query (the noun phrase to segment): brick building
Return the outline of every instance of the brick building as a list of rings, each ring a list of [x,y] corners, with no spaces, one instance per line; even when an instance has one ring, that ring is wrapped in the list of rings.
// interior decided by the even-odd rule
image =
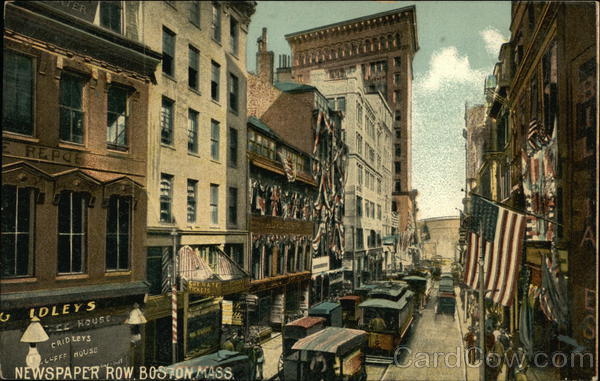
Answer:
[[[267,50],[267,40],[266,27],[258,41],[259,48],[257,54],[257,75],[248,75],[248,115],[255,118],[265,125],[284,142],[303,155],[308,154],[307,160],[302,165],[316,187],[312,209],[309,213],[315,225],[311,239],[313,290],[310,300],[311,304],[326,297],[338,287],[342,286],[343,279],[342,260],[345,244],[343,219],[344,213],[344,183],[347,157],[346,147],[342,140],[342,114],[330,108],[326,98],[313,86],[284,82],[273,83],[273,53]],[[315,266],[319,271],[315,272]]]
[[[393,132],[394,136],[394,174],[392,210],[399,212],[399,224],[397,228],[401,232],[407,229],[413,207],[410,195],[412,188],[411,172],[412,168],[411,146],[412,142],[412,85],[413,75],[412,66],[413,58],[419,48],[416,25],[416,10],[414,6],[410,6],[289,34],[285,36],[291,48],[291,77],[294,81],[310,84],[312,80],[310,72],[315,69],[324,69],[331,78],[343,76],[345,71],[360,65],[362,70],[366,93],[379,91],[383,94],[394,114]]]
[[[37,344],[42,366],[73,366],[95,364],[134,365],[131,349],[132,331],[124,322],[135,302],[142,303],[147,292],[144,242],[146,214],[148,95],[161,54],[140,43],[139,3],[126,3],[123,8],[107,2],[31,2],[5,3],[3,86],[2,220],[0,355],[3,377],[14,378],[14,366],[24,366],[28,347],[20,339],[31,317],[39,317],[49,339]]]
[[[550,354],[559,351],[569,358],[585,354],[582,361],[577,360],[562,367],[531,367],[529,372],[543,373],[537,378],[556,379],[586,379],[595,375],[596,339],[597,316],[596,311],[596,207],[593,200],[597,194],[595,167],[597,162],[596,121],[597,50],[594,25],[595,4],[591,3],[557,3],[513,2],[511,12],[511,41],[502,45],[494,72],[486,81],[486,115],[481,142],[482,162],[475,175],[475,192],[527,213],[527,226],[523,253],[524,265],[519,270],[519,285],[510,308],[496,308],[504,325],[516,336],[527,351]]]

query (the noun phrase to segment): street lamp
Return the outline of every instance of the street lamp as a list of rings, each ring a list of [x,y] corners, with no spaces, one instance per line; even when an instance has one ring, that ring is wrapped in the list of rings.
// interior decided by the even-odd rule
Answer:
[[[139,303],[134,303],[133,308],[130,312],[128,317],[124,323],[132,326],[132,333],[131,342],[136,343],[141,340],[140,325],[148,323],[146,319],[139,307]]]
[[[47,334],[42,326],[38,317],[35,316],[31,318],[31,322],[25,331],[23,335],[20,340],[20,342],[29,343],[30,348],[28,353],[26,357],[26,363],[29,368],[38,369],[41,362],[41,357],[36,347],[36,344],[42,342],[49,340],[49,338]]]

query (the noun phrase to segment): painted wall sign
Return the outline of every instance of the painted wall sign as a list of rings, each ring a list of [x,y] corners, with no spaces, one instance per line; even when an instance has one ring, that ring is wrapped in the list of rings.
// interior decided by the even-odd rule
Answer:
[[[54,8],[60,9],[60,10],[82,19],[91,23],[93,22],[97,11],[98,5],[98,1],[44,1],[44,3]]]
[[[131,332],[130,327],[124,324],[125,314],[115,315],[108,314],[88,318],[74,319],[67,322],[45,325],[44,326],[50,340],[38,344],[37,347],[41,357],[41,367],[50,367],[54,368],[63,367],[97,367],[100,379],[104,378],[104,372],[107,366],[125,366],[129,364],[129,355]],[[2,373],[4,377],[10,379],[15,377],[15,367],[26,367],[25,360],[30,347],[25,343],[21,343],[20,339],[23,334],[23,329],[14,329],[12,330],[0,331],[0,357],[2,361]]]
[[[57,304],[18,310],[6,311],[0,311],[0,323],[6,323],[10,321],[30,319],[34,317],[37,317],[43,320],[44,318],[87,313],[94,311],[97,307],[96,301],[89,301],[85,302],[80,302]]]
[[[83,153],[76,151],[64,149],[47,147],[36,145],[19,142],[4,140],[3,143],[3,155],[37,160],[57,163],[61,164],[78,165],[82,165],[83,161]]]
[[[211,306],[202,305],[190,306],[188,310],[188,317],[186,322],[188,335],[187,344],[186,356],[190,356],[195,353],[204,351],[219,346],[220,334],[219,330],[221,323],[221,313],[219,303]]]

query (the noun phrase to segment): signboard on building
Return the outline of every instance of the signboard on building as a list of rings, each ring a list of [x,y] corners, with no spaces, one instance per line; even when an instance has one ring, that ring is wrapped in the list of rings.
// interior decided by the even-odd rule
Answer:
[[[241,278],[243,279],[229,280],[216,280],[198,281],[190,280],[187,285],[187,291],[191,294],[215,296],[224,296],[245,291],[249,287],[250,283],[249,278]]]
[[[221,307],[222,313],[222,325],[236,325],[240,326],[243,325],[243,315],[244,311],[243,308],[243,304],[239,302],[224,300]]]
[[[47,316],[40,319],[50,340],[36,344],[41,358],[40,367],[52,368],[65,367],[87,367],[98,366],[98,376],[101,380],[106,377],[106,367],[119,367],[130,366],[130,353],[131,327],[123,323],[128,315],[124,311],[104,310],[92,313],[73,313],[73,315],[57,315],[59,311],[50,307],[48,311],[54,311],[54,318]],[[2,377],[8,379],[15,379],[17,367],[23,369],[27,366],[25,361],[28,354],[29,346],[25,343],[20,342],[24,330],[20,328],[14,329],[0,330],[0,359],[2,359]],[[30,309],[35,311],[35,316],[44,315],[45,307]],[[62,307],[60,311],[67,311],[68,307]]]
[[[312,266],[311,271],[313,276],[315,276],[319,274],[320,273],[329,271],[330,267],[330,260],[329,256],[322,256],[320,257],[316,257],[312,259]]]
[[[221,324],[221,314],[219,302],[216,302],[211,304],[201,303],[194,305],[190,305],[187,312],[187,318],[185,322],[187,326],[187,335],[186,358],[188,358],[203,354],[219,346],[220,342],[220,337],[219,328]]]

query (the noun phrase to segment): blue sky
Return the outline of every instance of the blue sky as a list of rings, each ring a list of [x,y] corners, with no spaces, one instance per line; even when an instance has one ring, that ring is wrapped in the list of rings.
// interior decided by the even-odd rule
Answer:
[[[507,1],[422,1],[416,2],[394,1],[325,1],[315,2],[293,1],[259,1],[249,29],[248,44],[248,69],[252,72],[255,68],[256,41],[263,27],[267,27],[269,50],[275,51],[275,65],[279,54],[291,54],[284,35],[302,30],[410,5],[416,4],[418,38],[420,47],[413,61],[414,76],[413,89],[413,187],[419,191],[418,205],[419,211],[418,218],[457,215],[463,195],[461,189],[464,183],[464,140],[462,136],[465,103],[481,103],[483,99],[483,79],[491,72],[496,61],[500,44],[508,39],[509,33],[511,3]]]

